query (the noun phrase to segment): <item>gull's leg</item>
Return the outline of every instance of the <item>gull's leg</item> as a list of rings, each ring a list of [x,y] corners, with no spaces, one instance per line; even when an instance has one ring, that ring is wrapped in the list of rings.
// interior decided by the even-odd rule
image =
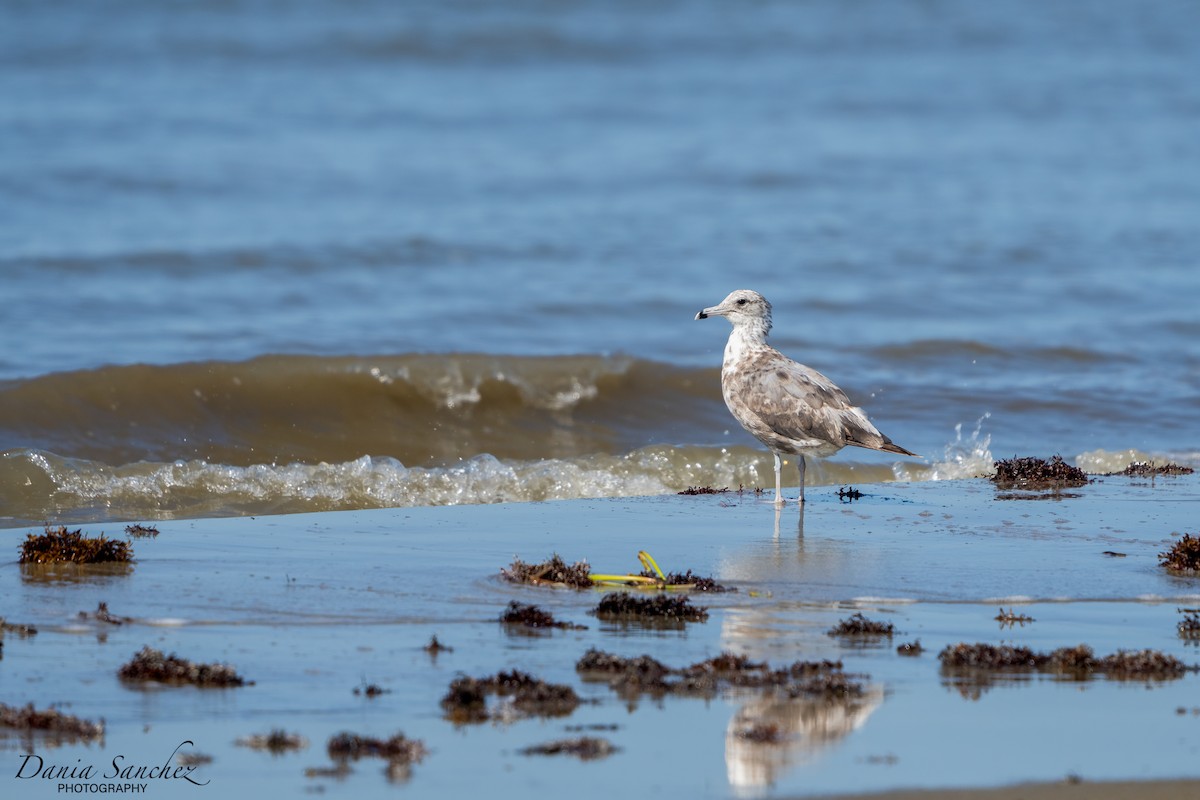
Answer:
[[[781,486],[781,459],[779,453],[773,453],[776,485],[775,505],[783,505],[785,501],[782,495]]]
[[[798,457],[798,466],[800,482],[799,485],[799,495],[798,502],[802,505],[805,501],[804,491],[806,464],[805,456],[801,453]]]

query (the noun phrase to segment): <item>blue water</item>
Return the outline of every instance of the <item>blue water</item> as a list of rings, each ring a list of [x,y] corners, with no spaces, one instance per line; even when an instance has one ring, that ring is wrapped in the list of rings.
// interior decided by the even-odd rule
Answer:
[[[238,361],[266,354],[385,356],[411,353],[623,354],[691,369],[716,366],[727,330],[691,317],[736,287],[757,288],[775,304],[775,345],[834,378],[896,442],[933,457],[982,417],[996,455],[1135,451],[1193,462],[1200,451],[1200,267],[1200,6],[1192,2],[695,2],[216,2],[5,2],[0,37],[0,260],[0,382],[115,364]],[[701,431],[644,438],[643,443],[713,445],[725,433]],[[467,442],[458,458],[484,455]]]

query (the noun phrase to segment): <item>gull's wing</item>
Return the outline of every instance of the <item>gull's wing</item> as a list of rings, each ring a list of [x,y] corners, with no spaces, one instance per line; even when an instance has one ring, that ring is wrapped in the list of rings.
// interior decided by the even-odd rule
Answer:
[[[775,436],[797,442],[826,443],[838,448],[849,444],[880,450],[891,443],[871,423],[862,410],[852,405],[844,392],[821,373],[788,358],[772,348],[765,349],[744,359],[728,377],[727,399],[738,404],[735,414],[751,432],[763,439],[755,429],[765,429]]]

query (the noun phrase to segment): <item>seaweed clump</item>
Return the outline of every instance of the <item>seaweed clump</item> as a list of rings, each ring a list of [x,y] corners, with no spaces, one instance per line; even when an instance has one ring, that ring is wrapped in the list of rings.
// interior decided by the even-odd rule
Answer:
[[[400,732],[386,740],[373,737],[366,737],[347,732],[342,732],[332,736],[327,744],[327,752],[334,760],[356,760],[366,757],[378,757],[390,760],[402,760],[410,763],[419,762],[428,753],[422,740],[410,739]]]
[[[673,695],[711,697],[724,687],[759,689],[780,689],[792,697],[813,696],[832,698],[862,695],[864,689],[855,677],[843,673],[841,662],[828,661],[798,662],[774,670],[766,663],[753,661],[744,656],[726,652],[712,658],[680,668],[671,668],[648,655],[629,658],[594,649],[588,650],[576,664],[576,669],[585,681],[604,681],[622,697],[632,700],[644,694],[654,697]]]
[[[850,617],[841,621],[827,632],[828,636],[864,639],[891,638],[894,633],[894,624],[886,622],[871,620],[860,613],[855,613]]]
[[[1160,465],[1153,462],[1132,462],[1125,469],[1118,472],[1107,474],[1112,476],[1121,475],[1133,477],[1151,478],[1164,475],[1174,476],[1195,473],[1193,468],[1170,463]]]
[[[1044,658],[1030,649],[1022,646],[959,643],[945,648],[940,652],[938,657],[944,668],[951,669],[1024,670],[1038,669],[1044,662]]]
[[[598,618],[607,621],[632,621],[669,626],[681,626],[688,622],[702,622],[707,620],[709,615],[706,608],[692,605],[688,597],[657,594],[651,597],[638,597],[626,592],[617,592],[604,595],[593,612]]]
[[[430,642],[423,648],[434,660],[441,652],[453,652],[453,647],[448,646],[441,643],[435,633],[431,637]]]
[[[2,635],[6,632],[11,632],[16,634],[22,638],[26,638],[37,635],[38,629],[31,625],[16,623],[9,623],[4,617],[0,617],[0,644],[2,644]]]
[[[1160,565],[1173,572],[1186,575],[1194,575],[1200,572],[1200,537],[1185,533],[1168,551],[1159,554]]]
[[[737,490],[733,490],[728,487],[717,488],[710,485],[698,486],[689,486],[684,490],[677,492],[678,495],[691,496],[725,494],[736,492],[740,496],[748,492],[758,495],[762,495],[764,490],[760,487],[747,487],[740,483]]]
[[[21,547],[19,562],[23,564],[71,563],[82,564],[131,561],[133,556],[132,546],[127,542],[108,539],[102,534],[93,538],[84,536],[82,530],[68,531],[64,525],[54,531],[48,526],[42,535],[29,534]]]
[[[953,673],[1020,672],[1033,672],[1055,674],[1082,680],[1101,675],[1120,680],[1174,680],[1197,668],[1187,666],[1175,656],[1152,650],[1132,651],[1121,650],[1107,656],[1097,657],[1089,646],[1083,644],[1072,647],[1065,647],[1046,653],[1019,646],[959,643],[945,648],[938,657],[944,671]]]
[[[1194,641],[1200,639],[1200,610],[1192,609],[1178,609],[1181,613],[1185,614],[1184,618],[1177,624],[1178,635],[1182,638]]]
[[[504,579],[515,583],[552,586],[558,588],[568,587],[579,589],[591,588],[593,584],[590,577],[591,571],[586,561],[577,562],[570,566],[556,553],[549,560],[535,564],[529,564],[516,558],[507,569],[501,569],[501,575]]]
[[[290,733],[282,729],[275,729],[266,734],[254,734],[240,738],[235,741],[235,745],[257,750],[264,750],[276,755],[291,751],[301,750],[308,746],[308,740],[297,733]]]
[[[159,536],[159,531],[156,527],[139,524],[130,524],[124,529],[126,534],[132,538],[152,538]]]
[[[660,576],[649,570],[643,570],[637,577],[653,579],[662,587],[670,587],[674,589],[685,589],[693,591],[711,593],[736,592],[736,588],[722,585],[710,576],[706,577],[695,574],[689,569],[684,572],[668,572]]]
[[[519,751],[522,755],[571,755],[585,761],[607,757],[618,750],[612,743],[605,739],[597,737],[582,736],[577,738],[557,740],[546,743],[525,748]]]
[[[995,474],[991,479],[999,489],[1018,489],[1040,491],[1082,486],[1088,483],[1089,479],[1083,470],[1067,463],[1059,456],[1055,455],[1049,461],[1034,457],[1006,459],[994,462]]]
[[[488,712],[486,697],[492,694],[509,699],[508,706],[517,716],[538,716],[549,717],[570,715],[580,703],[579,697],[570,686],[549,683],[518,670],[512,670],[483,678],[459,677],[452,681],[441,702],[447,718],[456,724],[479,723],[494,717],[504,718],[513,714]]]
[[[411,777],[412,766],[422,761],[429,752],[423,741],[406,737],[402,732],[387,739],[361,736],[350,732],[341,732],[331,737],[327,744],[327,753],[336,765],[332,770],[307,770],[309,776],[328,776],[341,777],[350,772],[349,763],[368,757],[384,759],[387,763],[386,773],[392,781],[406,781]]]
[[[907,643],[903,643],[897,647],[897,654],[903,656],[918,656],[925,651],[919,640]]]
[[[1187,666],[1176,657],[1154,650],[1147,649],[1139,651],[1119,651],[1098,660],[1095,670],[1112,678],[1122,680],[1172,680],[1180,677],[1188,671],[1196,671],[1196,668]]]
[[[679,674],[679,670],[673,670],[649,655],[627,658],[591,648],[576,662],[576,670],[586,680],[607,681],[612,688],[624,697],[632,698],[644,693],[660,697],[672,691],[673,687],[666,678]]]
[[[43,732],[60,742],[89,741],[103,738],[105,728],[104,721],[95,722],[63,713],[56,709],[37,710],[32,703],[22,707],[15,707],[0,703],[0,727],[26,732]]]
[[[188,684],[204,688],[241,686],[247,683],[231,666],[219,663],[199,664],[180,658],[174,654],[166,657],[161,651],[145,646],[126,664],[119,669],[118,676],[123,680],[135,682],[157,682],[171,684]]]
[[[1015,625],[1019,625],[1023,626],[1028,623],[1033,623],[1035,619],[1022,613],[1017,613],[1012,607],[1007,611],[1000,607],[997,615],[994,619],[1000,623],[1001,627],[1012,627]]]
[[[96,611],[90,614],[83,611],[79,612],[78,619],[85,620],[91,619],[100,622],[118,626],[130,622],[132,618],[114,615],[108,611],[107,602],[100,601]]]
[[[537,629],[552,628],[579,630],[585,630],[586,626],[557,620],[553,615],[532,604],[523,604],[512,600],[500,617],[501,624]]]

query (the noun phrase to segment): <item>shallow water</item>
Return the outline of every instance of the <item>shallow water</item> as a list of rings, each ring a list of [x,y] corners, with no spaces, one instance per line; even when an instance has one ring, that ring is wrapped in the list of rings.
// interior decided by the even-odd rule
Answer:
[[[360,760],[344,778],[305,777],[306,768],[329,766],[323,745],[338,730],[385,737],[400,731],[424,740],[431,751],[400,790],[415,797],[459,796],[486,785],[497,799],[551,793],[566,783],[577,797],[608,797],[634,774],[647,785],[700,797],[781,797],[911,786],[995,785],[1030,780],[1193,777],[1200,737],[1195,672],[1169,681],[1064,680],[1034,675],[1001,676],[995,683],[962,685],[939,670],[936,653],[957,641],[1018,644],[1041,650],[1087,643],[1098,655],[1152,647],[1197,665],[1200,651],[1175,633],[1181,608],[1200,605],[1200,582],[1163,573],[1156,555],[1192,523],[1200,482],[1191,476],[1152,483],[1110,478],[1060,500],[1004,501],[982,480],[888,485],[851,504],[826,489],[815,492],[803,518],[790,506],[776,522],[772,506],[748,495],[584,501],[165,522],[158,537],[135,541],[137,562],[128,574],[47,578],[12,563],[0,564],[6,618],[40,628],[35,638],[4,637],[5,703],[65,703],[69,713],[108,721],[106,740],[86,748],[0,738],[0,763],[32,751],[62,763],[158,762],[184,740],[215,759],[197,771],[213,791],[383,797],[396,792],[380,761]],[[592,646],[624,655],[649,654],[673,667],[731,650],[780,667],[795,660],[841,659],[847,671],[867,676],[868,694],[854,704],[767,703],[754,691],[724,691],[711,700],[671,697],[628,705],[603,684],[581,681],[573,665]],[[588,614],[600,593],[508,586],[497,575],[516,556],[535,562],[555,552],[604,572],[637,571],[639,549],[648,549],[665,569],[691,569],[737,587],[737,593],[695,597],[712,616],[683,630],[650,630],[601,622]],[[586,702],[568,717],[458,726],[444,719],[437,702],[456,675],[482,676],[513,667],[575,688]],[[145,644],[197,660],[230,662],[255,685],[236,689],[130,688],[116,680],[115,670]],[[595,762],[522,755],[519,750],[597,725],[620,752]],[[494,621],[510,599],[531,602],[587,629],[529,636],[505,630]],[[831,638],[825,631],[855,611],[896,624],[895,638],[866,644]],[[276,757],[234,746],[235,738],[278,728],[300,733],[310,741],[306,750]],[[774,720],[785,732],[783,744],[750,746],[730,734],[747,719]],[[101,601],[137,621],[117,628],[75,618]],[[1035,619],[1010,628],[994,620],[1001,604]],[[434,634],[454,650],[432,659],[421,649]],[[926,651],[915,659],[896,655],[895,645],[918,639]],[[22,781],[22,796],[54,796],[55,787]],[[367,682],[389,691],[373,700],[352,693]],[[194,786],[156,788],[160,796],[182,796]],[[15,548],[20,533],[0,533]]]
[[[1200,292],[1200,144],[1197,129],[1200,9],[1192,2],[1018,2],[1001,6],[913,2],[720,4],[419,2],[241,3],[8,3],[0,44],[0,186],[11,199],[0,218],[0,516],[14,525],[32,519],[98,520],[660,493],[696,484],[768,483],[752,441],[726,417],[715,382],[726,326],[691,316],[741,285],[759,289],[776,304],[775,343],[840,383],[890,437],[927,458],[924,471],[845,452],[815,482],[971,476],[996,456],[1137,452],[1197,464],[1200,356],[1195,308]],[[971,458],[945,457],[983,421]]]

